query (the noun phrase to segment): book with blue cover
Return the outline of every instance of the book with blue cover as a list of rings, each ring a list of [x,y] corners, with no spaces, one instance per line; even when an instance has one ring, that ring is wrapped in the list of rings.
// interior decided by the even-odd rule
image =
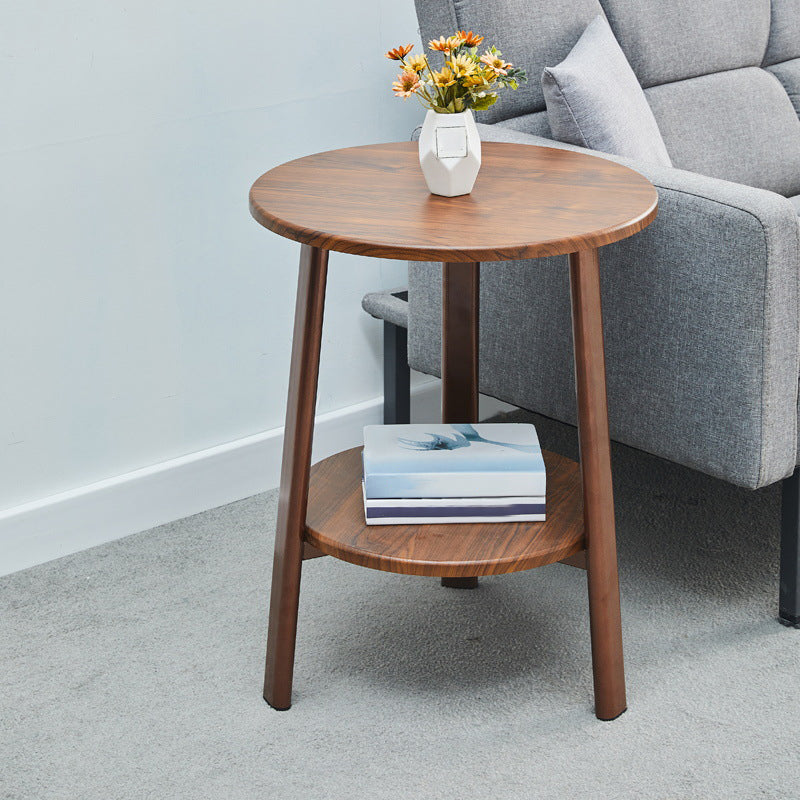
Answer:
[[[366,426],[364,430],[364,492],[366,502],[379,499],[490,498],[532,499],[541,506],[546,493],[545,465],[534,425],[519,423],[434,424],[386,425]]]

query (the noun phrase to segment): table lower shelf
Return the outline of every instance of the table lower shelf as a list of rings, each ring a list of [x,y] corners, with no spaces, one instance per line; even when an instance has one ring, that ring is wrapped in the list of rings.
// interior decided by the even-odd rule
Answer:
[[[353,448],[325,459],[312,467],[305,537],[310,544],[327,554],[364,567],[403,574],[442,577],[483,576],[521,571],[559,561],[585,549],[580,470],[578,463],[546,451],[544,457],[547,470],[547,521],[531,523],[462,523],[458,524],[369,526],[365,523],[361,485],[362,471],[361,448]]]

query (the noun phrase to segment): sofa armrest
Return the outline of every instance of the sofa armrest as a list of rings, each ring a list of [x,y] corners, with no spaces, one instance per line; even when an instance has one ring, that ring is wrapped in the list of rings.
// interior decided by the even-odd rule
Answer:
[[[675,168],[641,163],[625,158],[521,132],[502,124],[490,125],[478,123],[478,127],[482,141],[492,141],[528,144],[585,153],[599,157],[630,167],[646,177],[659,189],[672,190],[746,211],[769,227],[775,227],[788,233],[790,239],[797,243],[797,215],[792,205],[786,198],[769,191],[714,178]]]
[[[767,485],[791,474],[797,461],[798,376],[800,372],[800,308],[798,298],[800,263],[800,226],[792,202],[774,193],[675,169],[641,164],[514,131],[499,125],[478,125],[483,141],[506,141],[588,152],[630,166],[651,180],[659,190],[659,217],[640,234],[604,248],[601,254],[611,429],[617,440],[750,488]],[[511,394],[503,390],[515,380],[510,368],[487,370],[487,378],[498,385],[483,388],[505,400],[569,421],[574,415],[570,368],[547,361],[552,342],[542,346],[537,369],[550,369],[546,387],[534,387],[534,375],[517,381]],[[528,303],[540,329],[527,344],[530,354],[548,325],[561,324],[556,309],[564,309],[563,288],[539,278]],[[415,331],[414,301],[410,307],[411,357],[422,359]],[[526,325],[522,318],[507,324]]]
[[[408,328],[408,311],[407,290],[404,288],[392,290],[368,293],[362,300],[362,309],[374,318],[388,322],[398,327]]]

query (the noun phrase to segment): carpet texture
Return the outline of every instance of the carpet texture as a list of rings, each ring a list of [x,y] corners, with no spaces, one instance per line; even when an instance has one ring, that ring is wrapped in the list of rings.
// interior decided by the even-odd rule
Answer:
[[[750,493],[620,446],[613,450],[621,572],[629,711],[613,723],[593,718],[585,573],[563,565],[482,580],[478,591],[443,590],[436,580],[373,572],[325,557],[304,565],[293,708],[287,712],[272,711],[260,697],[276,491],[268,493],[0,579],[0,797],[11,800],[243,799],[550,798],[794,798],[800,795],[800,633],[776,623],[779,487]],[[537,419],[544,445],[574,457],[574,431]]]

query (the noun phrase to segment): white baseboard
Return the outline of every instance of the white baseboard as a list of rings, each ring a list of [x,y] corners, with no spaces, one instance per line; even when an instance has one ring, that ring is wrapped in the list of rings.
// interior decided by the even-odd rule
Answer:
[[[0,512],[0,575],[14,572],[275,488],[279,483],[283,428],[278,428],[8,509]],[[377,398],[321,415],[316,419],[313,457],[314,461],[361,443],[363,425],[381,423],[383,398]],[[440,382],[434,380],[416,386],[412,394],[412,418],[419,420],[436,420],[439,414]],[[481,419],[513,407],[492,398],[481,397]]]

